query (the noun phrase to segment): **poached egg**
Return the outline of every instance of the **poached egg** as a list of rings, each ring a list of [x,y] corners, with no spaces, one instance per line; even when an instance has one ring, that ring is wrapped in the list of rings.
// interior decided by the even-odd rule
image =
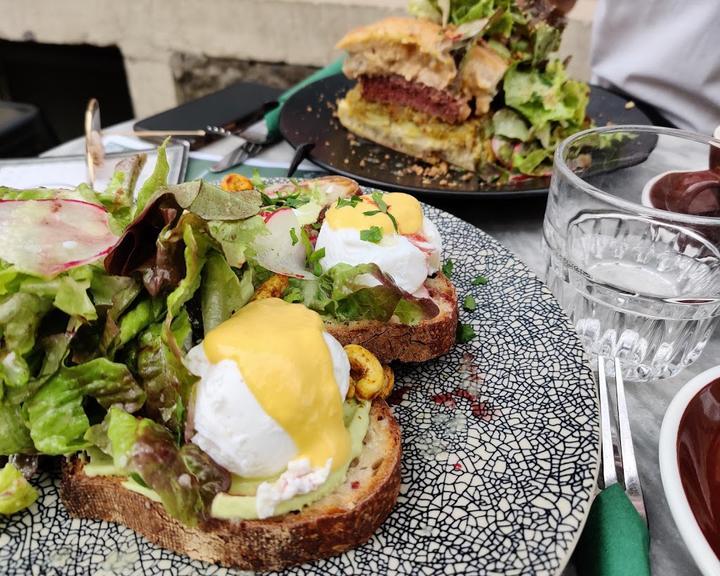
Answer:
[[[423,285],[428,276],[438,271],[441,264],[442,241],[436,226],[424,215],[420,204],[413,196],[402,193],[385,193],[380,197],[386,206],[385,212],[372,195],[356,196],[357,200],[345,200],[331,206],[327,211],[316,242],[316,250],[325,248],[325,256],[319,261],[324,271],[341,262],[352,265],[375,263],[382,271],[390,276],[400,288],[410,293],[420,295],[423,290]],[[370,285],[378,282],[373,279],[360,278],[363,283]]]
[[[203,342],[190,350],[186,358],[187,368],[200,378],[195,392],[192,441],[207,453],[212,459],[235,475],[251,479],[280,477],[260,483],[256,497],[258,517],[271,517],[278,502],[315,490],[326,481],[331,471],[343,465],[349,456],[350,440],[343,419],[343,403],[349,387],[350,365],[342,345],[325,331],[320,315],[299,304],[292,304],[273,298],[249,303],[228,320],[209,332]]]

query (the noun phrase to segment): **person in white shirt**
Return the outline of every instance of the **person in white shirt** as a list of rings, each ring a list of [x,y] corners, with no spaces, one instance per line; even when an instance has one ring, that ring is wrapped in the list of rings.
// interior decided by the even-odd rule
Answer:
[[[591,63],[593,82],[617,91],[634,100],[639,108],[647,112],[655,123],[711,134],[720,123],[720,0],[598,0],[593,26]]]

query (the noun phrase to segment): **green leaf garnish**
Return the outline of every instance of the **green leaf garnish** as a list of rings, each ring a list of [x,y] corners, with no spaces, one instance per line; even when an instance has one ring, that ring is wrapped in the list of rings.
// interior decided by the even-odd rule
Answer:
[[[468,311],[472,311],[476,310],[477,306],[477,304],[475,298],[471,295],[467,295],[464,299],[463,304],[463,308]]]
[[[325,247],[318,250],[314,249],[304,228],[301,231],[300,240],[305,248],[306,256],[306,261],[309,269],[317,276],[321,276],[323,272],[319,261],[325,256]]]
[[[294,246],[298,243],[299,239],[296,232],[295,228],[290,228],[289,233],[291,238],[292,246]]]
[[[446,277],[451,278],[454,266],[454,263],[452,259],[447,259],[443,264],[441,268],[443,273]]]
[[[374,243],[378,243],[382,240],[383,234],[382,229],[378,226],[371,226],[369,229],[361,230],[360,235],[361,240]]]
[[[354,207],[361,201],[361,197],[356,195],[346,199],[344,198],[338,198],[336,206],[338,208],[349,206]]]
[[[398,223],[394,216],[389,211],[387,205],[382,197],[382,193],[378,192],[373,192],[371,196],[373,200],[378,207],[378,210],[374,210],[363,212],[364,215],[370,216],[382,213],[388,216],[392,223],[395,231],[397,234],[399,232]]]
[[[472,285],[479,286],[487,284],[488,280],[487,278],[481,275],[479,275],[474,278],[471,280]]]
[[[456,338],[459,343],[466,343],[472,339],[476,336],[476,334],[472,326],[469,324],[458,323],[456,334]]]

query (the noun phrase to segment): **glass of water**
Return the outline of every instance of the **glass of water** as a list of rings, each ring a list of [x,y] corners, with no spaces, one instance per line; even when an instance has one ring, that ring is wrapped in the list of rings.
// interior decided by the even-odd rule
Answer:
[[[684,131],[647,126],[618,126],[586,130],[565,140],[557,149],[543,228],[543,242],[547,284],[571,319],[592,359],[599,355],[620,357],[627,380],[647,381],[674,376],[699,357],[720,319],[720,140]]]

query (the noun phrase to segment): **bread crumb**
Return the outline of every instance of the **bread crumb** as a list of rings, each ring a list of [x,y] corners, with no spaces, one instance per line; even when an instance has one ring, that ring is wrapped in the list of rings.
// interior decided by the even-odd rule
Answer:
[[[631,101],[626,102],[624,106],[626,110],[629,110],[635,108],[636,105],[634,101],[631,100]]]

